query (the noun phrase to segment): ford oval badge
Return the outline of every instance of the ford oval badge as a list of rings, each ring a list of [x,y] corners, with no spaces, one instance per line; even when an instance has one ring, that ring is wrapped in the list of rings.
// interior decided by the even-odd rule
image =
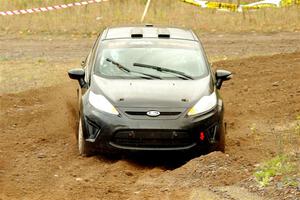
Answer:
[[[156,117],[160,115],[160,112],[158,111],[149,111],[148,110],[147,115],[151,117]]]

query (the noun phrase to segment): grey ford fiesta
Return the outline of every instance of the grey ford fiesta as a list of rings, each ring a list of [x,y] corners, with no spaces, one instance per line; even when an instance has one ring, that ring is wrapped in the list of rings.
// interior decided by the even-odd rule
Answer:
[[[167,27],[156,27],[152,25],[140,26],[114,27],[105,29],[96,41],[86,60],[82,64],[84,68],[69,70],[69,78],[78,80],[80,87],[78,94],[79,103],[78,146],[80,154],[84,156],[90,155],[97,150],[102,152],[137,151],[198,151],[205,149],[224,151],[225,145],[225,134],[223,120],[224,106],[218,91],[222,87],[222,82],[231,78],[231,73],[225,70],[212,71],[200,41],[196,35],[190,30]]]

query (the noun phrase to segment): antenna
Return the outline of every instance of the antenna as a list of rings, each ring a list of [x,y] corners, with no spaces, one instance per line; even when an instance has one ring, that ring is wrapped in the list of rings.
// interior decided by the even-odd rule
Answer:
[[[148,11],[151,1],[152,0],[148,0],[146,6],[144,10],[144,12],[141,19],[141,22],[143,22],[146,15]]]

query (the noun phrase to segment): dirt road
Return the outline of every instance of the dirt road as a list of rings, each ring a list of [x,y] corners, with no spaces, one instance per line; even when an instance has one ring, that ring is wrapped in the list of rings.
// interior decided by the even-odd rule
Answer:
[[[280,33],[272,35],[225,35],[214,37],[205,34],[202,39],[212,60],[223,59],[213,64],[234,72],[234,79],[224,84],[222,94],[226,104],[227,140],[226,153],[215,152],[189,160],[173,155],[134,155],[117,158],[104,157],[100,155],[88,158],[78,156],[74,132],[76,128],[76,83],[67,79],[65,71],[80,61],[91,45],[92,39],[79,39],[67,41],[60,37],[49,40],[49,35],[39,39],[29,38],[21,39],[9,37],[0,39],[0,54],[4,59],[0,60],[1,72],[1,114],[0,167],[0,199],[160,199],[226,199],[230,200],[259,199],[300,199],[300,188],[290,187],[279,188],[275,183],[264,189],[259,188],[253,177],[253,173],[259,163],[276,155],[284,150],[291,152],[295,160],[299,163],[299,136],[292,133],[285,137],[282,133],[289,132],[295,124],[295,118],[300,112],[300,37],[293,33]],[[279,141],[289,144],[283,149],[279,142]],[[266,56],[252,57],[260,53]],[[13,84],[9,83],[10,78],[14,80]],[[237,59],[241,56],[250,58]],[[34,72],[39,74],[30,76]]]

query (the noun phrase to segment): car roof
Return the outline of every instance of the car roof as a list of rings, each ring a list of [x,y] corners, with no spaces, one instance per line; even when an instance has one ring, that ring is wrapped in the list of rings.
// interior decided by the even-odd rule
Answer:
[[[127,39],[135,38],[137,38],[168,39],[190,40],[191,41],[199,41],[197,36],[194,33],[194,32],[188,29],[173,27],[167,27],[148,25],[144,25],[142,26],[127,26],[111,27],[107,28],[104,32],[104,37],[103,35],[102,40]]]

